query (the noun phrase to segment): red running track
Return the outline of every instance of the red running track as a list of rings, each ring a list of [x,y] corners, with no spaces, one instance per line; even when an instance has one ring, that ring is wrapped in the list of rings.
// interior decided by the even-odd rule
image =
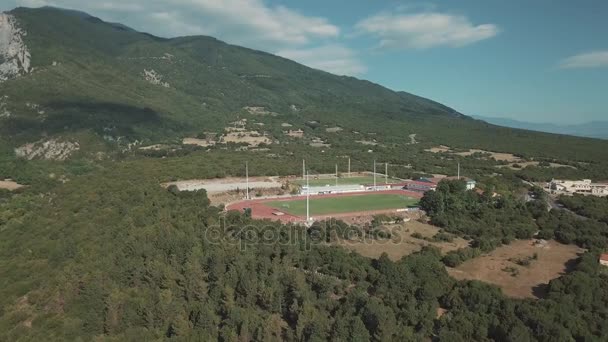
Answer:
[[[252,218],[257,219],[264,219],[279,220],[284,223],[293,222],[304,222],[306,217],[293,215],[266,205],[267,202],[284,201],[290,201],[306,199],[306,196],[299,196],[246,200],[229,204],[226,207],[226,211],[237,210],[243,212],[245,208],[251,208],[252,214]],[[321,197],[325,198],[338,197],[363,196],[373,194],[396,194],[403,195],[415,198],[422,198],[423,193],[404,190],[387,190],[383,191],[371,191],[347,193],[319,195],[311,195],[312,199]],[[358,215],[366,215],[395,212],[395,210],[376,210],[374,211],[360,211],[349,213],[342,213],[331,215],[324,215],[316,218],[342,217],[346,217]],[[283,213],[283,215],[273,215],[278,212]]]

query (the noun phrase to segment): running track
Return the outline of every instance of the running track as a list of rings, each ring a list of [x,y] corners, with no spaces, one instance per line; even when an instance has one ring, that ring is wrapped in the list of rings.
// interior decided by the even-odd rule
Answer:
[[[292,222],[304,222],[306,217],[293,215],[266,205],[267,202],[284,201],[289,201],[306,199],[306,196],[298,196],[245,200],[226,205],[226,211],[237,210],[243,212],[245,208],[251,208],[252,212],[252,218],[257,219],[264,219],[279,220],[285,223]],[[359,196],[363,196],[373,194],[398,194],[420,199],[424,193],[404,190],[386,190],[384,191],[371,191],[348,193],[320,195],[311,195],[311,198],[321,198]],[[333,217],[335,218],[342,217],[347,217],[359,215],[369,215],[395,212],[394,208],[387,210],[361,211],[320,216],[313,216],[317,219]],[[285,215],[278,216],[272,213],[281,212]]]

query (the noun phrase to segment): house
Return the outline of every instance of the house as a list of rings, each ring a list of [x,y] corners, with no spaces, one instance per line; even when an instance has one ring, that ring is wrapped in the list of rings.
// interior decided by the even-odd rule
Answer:
[[[600,255],[599,261],[600,265],[607,266],[608,266],[608,253],[604,253]]]
[[[608,183],[593,183],[590,179],[576,180],[575,181],[569,180],[565,180],[553,179],[549,184],[549,188],[554,191],[560,192],[568,194],[576,194],[591,195],[601,197],[608,196]]]
[[[476,188],[476,181],[472,179],[465,177],[460,177],[461,180],[464,180],[466,183],[466,189],[468,190],[472,190]],[[442,179],[453,180],[455,180],[460,179],[457,177],[446,177]]]

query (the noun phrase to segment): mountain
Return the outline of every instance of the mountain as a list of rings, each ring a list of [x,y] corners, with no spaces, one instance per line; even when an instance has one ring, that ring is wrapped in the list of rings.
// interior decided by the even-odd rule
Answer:
[[[504,118],[477,116],[471,116],[476,119],[500,126],[544,132],[569,135],[604,139],[608,139],[608,121],[594,121],[580,124],[564,125],[549,123],[534,123]]]
[[[376,138],[382,143],[404,145],[410,142],[409,135],[416,134],[416,141],[427,145],[443,144],[455,147],[473,147],[551,157],[592,159],[606,150],[602,142],[503,128],[472,119],[442,104],[405,92],[396,92],[368,81],[332,74],[307,67],[287,59],[263,52],[228,44],[211,37],[195,36],[166,39],[135,31],[123,25],[106,22],[82,12],[47,7],[39,9],[19,8],[3,14],[0,20],[0,94],[0,131],[6,146],[16,147],[50,138],[77,141],[83,151],[94,152],[111,144],[154,143],[172,141],[206,132],[222,133],[229,123],[242,117],[264,125],[263,133],[280,142],[285,140],[281,124],[287,123],[323,140],[335,139],[335,135],[326,134],[305,124],[316,121],[321,126],[343,128],[339,141],[361,140],[356,134],[381,134]],[[573,148],[567,152],[559,149],[565,138]]]

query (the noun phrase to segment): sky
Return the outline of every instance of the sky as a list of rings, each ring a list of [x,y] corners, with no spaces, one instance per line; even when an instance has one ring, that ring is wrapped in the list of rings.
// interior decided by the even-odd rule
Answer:
[[[369,80],[395,90],[410,92],[443,103],[465,114],[492,117],[502,117],[531,122],[578,123],[608,119],[608,0],[512,0],[508,1],[490,0],[413,1],[381,0],[43,0],[0,0],[0,10],[9,10],[18,6],[37,7],[46,5],[81,10],[107,21],[119,22],[138,30],[164,37],[204,34],[212,36],[230,43],[267,51],[325,71]]]

